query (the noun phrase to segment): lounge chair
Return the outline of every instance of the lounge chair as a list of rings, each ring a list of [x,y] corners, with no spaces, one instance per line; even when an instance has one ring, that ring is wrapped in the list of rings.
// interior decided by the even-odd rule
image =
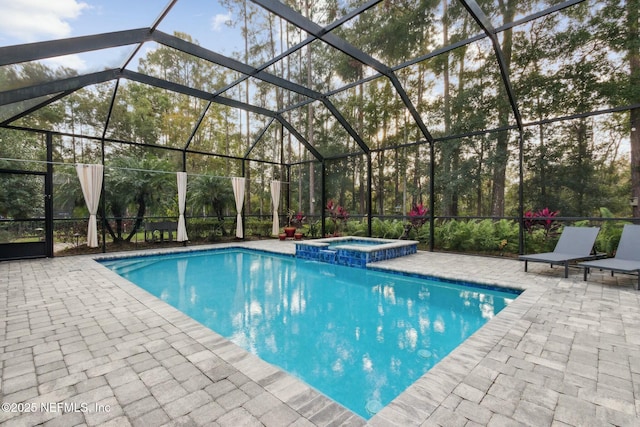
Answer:
[[[528,269],[528,262],[541,262],[548,263],[552,265],[564,265],[564,278],[568,277],[569,262],[590,259],[599,257],[592,252],[595,241],[599,231],[599,227],[583,227],[565,226],[563,231],[555,247],[553,252],[527,255],[522,255],[518,258],[525,261],[525,273]]]
[[[597,268],[605,270],[611,270],[611,274],[618,272],[632,274],[635,272],[638,276],[638,282],[635,287],[636,290],[640,290],[640,225],[627,224],[624,227],[618,247],[614,257],[598,260],[580,263],[579,266],[584,268],[584,280],[586,281],[590,268]]]

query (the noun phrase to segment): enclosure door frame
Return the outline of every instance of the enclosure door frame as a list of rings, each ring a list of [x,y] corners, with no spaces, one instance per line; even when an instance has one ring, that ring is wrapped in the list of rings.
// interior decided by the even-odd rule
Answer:
[[[11,243],[0,243],[0,261],[32,258],[53,257],[54,250],[53,239],[53,200],[52,196],[53,192],[53,166],[52,161],[53,153],[52,134],[48,132],[46,135],[46,171],[15,170],[13,169],[0,169],[0,176],[7,174],[23,175],[30,176],[40,176],[44,177],[43,197],[44,199],[44,218],[33,219],[40,220],[44,219],[44,227],[42,240],[37,242]]]
[[[44,225],[43,234],[41,240],[36,242],[20,242],[0,243],[0,261],[30,258],[49,257],[53,257],[53,228],[51,198],[51,194],[48,190],[51,186],[51,177],[49,173],[23,170],[14,170],[0,169],[0,176],[5,175],[38,176],[44,178],[42,187],[44,202],[44,218],[32,218],[24,220],[13,220],[16,222],[40,221],[44,220]]]

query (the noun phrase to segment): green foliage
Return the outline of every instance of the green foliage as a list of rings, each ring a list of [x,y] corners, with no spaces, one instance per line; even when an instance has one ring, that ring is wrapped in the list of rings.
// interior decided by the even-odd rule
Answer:
[[[309,237],[313,238],[317,238],[319,235],[321,228],[321,226],[320,221],[312,221],[308,223],[309,231]]]
[[[229,234],[228,228],[232,227],[232,222],[218,219],[219,218],[190,218],[187,222],[187,233],[191,241],[210,241],[210,242],[218,240],[221,236],[225,236]]]
[[[84,236],[84,233],[86,233],[86,222],[82,221],[68,221],[56,221],[54,224],[54,237],[55,241],[63,242],[68,243],[74,243],[76,233]]]
[[[447,250],[465,251],[472,247],[471,236],[472,238],[472,227],[473,221],[465,222],[466,221],[448,220],[435,230],[435,246]]]
[[[495,221],[491,219],[473,220],[449,220],[436,224],[434,237],[436,249],[440,250],[495,255],[517,255],[519,250],[519,226],[517,221],[503,219]],[[525,253],[534,253],[549,252],[553,250],[562,232],[561,228],[554,233],[549,233],[543,228],[534,228],[529,232],[525,232]],[[596,249],[612,255],[618,245],[623,224],[609,221],[604,221],[596,243]],[[382,220],[376,217],[372,221],[372,237],[396,239],[402,235],[404,230],[404,222],[396,220]],[[345,234],[355,236],[367,236],[367,224],[363,221],[350,220],[347,225]],[[429,241],[429,227],[427,223],[417,233],[413,229],[407,238],[425,243]],[[574,226],[591,226],[590,221],[575,221]],[[612,217],[611,213],[605,208],[601,208],[602,217]],[[328,234],[333,233],[329,226]]]
[[[611,221],[604,221],[600,229],[596,242],[596,247],[598,251],[606,252],[610,256],[614,255],[614,253],[619,243],[624,223],[620,223]],[[600,209],[600,213],[603,218],[612,218],[613,216],[609,209],[602,207]]]
[[[415,235],[410,234],[408,238],[410,239],[417,240],[421,243],[423,244],[427,244],[429,242],[430,238],[430,227],[427,223],[426,225],[420,228],[419,232]]]
[[[234,205],[234,199],[232,187],[227,179],[221,179],[220,177],[203,175],[192,176],[188,181],[188,186],[187,197],[188,201],[187,205],[193,216],[206,215],[216,216],[219,220],[223,220],[225,210],[229,207]]]
[[[545,230],[540,228],[538,228],[529,233],[525,233],[525,253],[541,253],[553,251],[559,237],[559,234],[555,234],[551,235],[547,234]]]
[[[82,191],[80,181],[74,168],[68,167],[54,173],[54,196],[53,200],[54,206],[54,212],[59,212],[64,213],[71,212],[73,217],[88,217],[88,212]]]
[[[246,235],[251,235],[259,237],[267,237],[271,236],[272,226],[272,220],[261,219],[253,217],[245,219]]]
[[[404,231],[404,222],[397,220],[382,220],[378,218],[373,218],[372,223],[372,237],[384,238],[391,239],[398,239],[403,235]]]
[[[516,131],[481,132],[510,125],[512,113],[492,50],[482,43],[445,51],[426,61],[418,61],[396,72],[407,94],[432,131],[437,132],[433,160],[423,144],[411,144],[424,138],[389,79],[374,79],[333,94],[331,102],[375,152],[370,158],[360,155],[338,159],[338,155],[363,152],[344,127],[325,107],[287,108],[301,101],[297,94],[249,79],[226,94],[236,101],[287,113],[285,117],[325,158],[326,176],[312,181],[306,162],[310,157],[291,135],[277,126],[267,129],[248,157],[302,164],[293,175],[299,183],[298,205],[318,199],[320,182],[354,214],[366,212],[367,178],[373,182],[375,210],[382,215],[402,212],[425,197],[430,160],[434,161],[436,216],[485,215],[519,211],[518,184],[512,181],[517,143]],[[629,22],[637,23],[637,2],[584,2],[564,8],[529,23],[511,28],[507,24],[536,10],[531,1],[480,2],[487,16],[507,26],[500,34],[501,46],[524,121],[543,123],[527,127],[524,136],[525,206],[552,206],[564,216],[591,216],[604,204],[620,216],[628,215],[629,163],[620,147],[630,136],[628,111],[555,122],[547,119],[637,104],[640,94],[637,78],[638,36]],[[113,82],[89,86],[20,119],[20,125],[100,135],[104,129],[107,137],[174,148],[191,148],[185,167],[191,172],[229,176],[240,171],[244,156],[265,119],[229,106],[136,82],[120,80],[106,130],[104,125],[114,90]],[[391,67],[476,34],[477,29],[461,2],[430,0],[418,2],[382,2],[334,32]],[[289,57],[266,71],[324,93],[369,75],[367,66],[322,43]],[[139,57],[139,72],[199,91],[212,91],[238,79],[234,72],[179,50],[160,45]],[[159,185],[152,176],[122,180],[110,175],[106,185],[110,215],[176,215],[174,184]],[[224,0],[247,43],[246,51],[236,53],[243,62],[262,63],[299,40],[292,28],[263,21],[259,5]],[[436,241],[444,247],[462,251],[472,247],[491,252],[496,245],[511,250],[516,239],[507,226],[481,221],[458,221],[437,226]],[[50,69],[45,63],[34,61],[2,68],[0,77],[6,90],[18,89],[75,75],[74,69]],[[188,210],[222,218],[230,203],[228,186],[205,181],[190,183]],[[8,180],[0,195],[0,214],[18,217],[31,215],[27,210],[37,204],[26,195],[37,193],[28,181],[18,185]],[[268,191],[263,183],[284,173],[248,161],[247,176],[254,174],[245,210],[249,213],[268,211]],[[336,2],[309,2],[299,12],[324,26],[342,14]],[[401,221],[372,221],[375,236],[397,237]],[[548,246],[553,241],[533,233],[527,235],[527,249]],[[359,235],[366,234],[366,224],[351,220],[341,232]],[[183,165],[166,154],[153,156],[172,164],[167,170],[181,170]],[[428,226],[410,233],[410,238],[428,240]],[[0,147],[27,145],[23,140],[5,139]],[[600,243],[611,249],[617,230],[611,229],[609,241]],[[58,155],[76,159],[76,146]],[[175,33],[182,41],[199,43],[187,34]],[[22,105],[6,105],[5,118]],[[126,156],[140,160],[147,156],[137,151]],[[317,215],[322,206],[306,209],[308,215]],[[220,153],[214,158],[194,153]],[[68,194],[78,200],[76,190]]]
[[[0,185],[0,217],[4,218],[21,219],[39,218],[44,216],[44,179],[39,176],[14,174],[2,174],[2,185]],[[0,161],[0,169],[3,162]]]
[[[147,212],[161,216],[177,214],[177,187],[175,174],[163,173],[163,171],[170,171],[170,165],[165,159],[156,157],[151,152],[139,157],[132,153],[122,153],[122,155],[112,158],[107,167],[105,174],[105,198],[108,212],[115,220],[116,227],[114,231],[107,222],[107,229],[114,241],[131,240],[141,226]],[[122,219],[126,217],[129,210],[135,210],[136,221],[127,237],[123,237]]]
[[[518,223],[514,221],[504,220],[495,221],[490,219],[483,220],[471,220],[467,221],[453,220],[449,220],[436,226],[434,238],[436,247],[444,250],[494,254],[517,253],[518,249]]]
[[[510,220],[502,219],[493,223],[494,228],[494,232],[500,241],[501,246],[506,239],[506,244],[503,250],[506,253],[518,253],[519,247],[519,231],[518,224]]]
[[[19,219],[35,218],[44,216],[44,179],[40,176],[7,173],[3,173],[1,177],[0,192],[0,217]],[[0,158],[10,158],[41,160],[44,155],[44,145],[35,135],[20,133],[0,128]],[[0,169],[17,170],[39,170],[40,164],[18,163],[2,159],[0,163]]]

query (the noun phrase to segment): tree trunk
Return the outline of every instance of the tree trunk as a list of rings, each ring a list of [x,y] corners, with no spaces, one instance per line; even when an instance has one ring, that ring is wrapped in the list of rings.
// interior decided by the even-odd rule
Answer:
[[[132,238],[137,232],[144,220],[144,216],[146,211],[146,205],[145,201],[144,194],[140,194],[137,198],[138,206],[138,210],[136,216],[136,220],[132,230],[125,240],[128,242],[130,242]]]
[[[476,174],[477,187],[476,190],[477,203],[476,212],[477,216],[483,216],[483,205],[484,201],[483,196],[483,189],[482,168],[484,164],[484,142],[482,139],[480,142],[480,148],[478,154],[478,160]]]
[[[640,200],[640,109],[634,109],[630,111],[631,131],[630,141],[631,147],[631,174],[632,196],[636,201]],[[636,202],[636,206],[633,206],[632,216],[635,218],[640,218],[640,208]]]
[[[630,69],[630,77],[631,87],[637,88],[640,87],[640,0],[627,0],[628,47],[628,53]],[[640,201],[640,109],[637,108],[630,111],[630,150],[632,197]],[[636,205],[632,209],[632,216],[636,218],[640,217],[640,207]],[[630,99],[630,104],[635,104],[640,103],[640,96],[636,96],[635,99]]]
[[[400,151],[397,147],[394,151],[394,167],[395,173],[393,178],[394,182],[394,210],[398,211],[396,208],[401,205],[400,179],[401,175],[400,163],[399,152]],[[397,114],[395,117],[395,123],[396,129],[401,128]],[[402,207],[399,212],[402,213]]]
[[[509,154],[508,150],[509,136],[508,132],[499,132],[497,138],[494,156],[493,180],[492,195],[492,215],[501,217],[504,216],[506,181],[506,172]],[[511,107],[507,99],[506,88],[502,85],[499,91],[498,108],[498,115],[499,127],[506,126],[509,124],[509,118],[512,114]],[[513,30],[510,28],[503,32],[503,39],[502,50],[505,62],[506,73],[510,74],[513,38]],[[506,3],[501,0],[500,4],[503,17],[503,24],[507,24],[512,23],[515,15],[515,0],[508,0]]]
[[[114,219],[115,225],[116,230],[114,231],[110,225],[108,221],[105,221],[107,230],[110,234],[115,242],[123,241],[122,232],[123,227],[122,226],[122,218],[124,215],[124,209],[119,208],[121,207],[112,206],[111,211],[112,215]]]
[[[585,163],[589,163],[590,151],[588,148],[588,133],[586,119],[582,118],[577,122],[575,127],[578,153],[577,162],[577,170],[581,171],[585,170]],[[575,189],[577,197],[577,209],[578,215],[583,215],[587,214],[584,203],[588,184],[586,175],[578,172],[577,174],[578,184]]]
[[[309,163],[309,171],[308,169],[309,176],[309,213],[312,214],[315,212],[315,170],[314,163],[313,161]],[[309,144],[313,145],[314,136],[313,130],[314,108],[312,104],[308,104],[307,137]]]
[[[546,173],[547,165],[546,150],[544,129],[544,125],[539,125],[538,133],[539,137],[540,151],[539,165],[540,183],[540,199],[546,207],[548,205],[547,201],[546,190],[546,182],[547,178]],[[542,120],[542,115],[540,114],[538,119]]]
[[[418,203],[421,201],[422,195],[420,176],[429,176],[429,171],[426,167],[424,171],[421,170],[420,153],[420,146],[416,144],[415,149],[414,165],[413,174],[413,182],[412,203]],[[418,78],[416,91],[417,93],[417,98],[416,109],[420,112],[424,90],[424,67],[421,62],[418,66]],[[419,129],[416,129],[416,142],[420,139]],[[430,193],[429,198],[434,197],[434,195]],[[433,162],[431,158],[428,161]]]
[[[280,165],[278,166],[274,164],[271,179],[276,179],[281,180],[284,176],[283,172],[284,140],[281,126],[275,126],[275,142],[273,145],[273,159],[280,159]],[[277,53],[275,48],[276,42],[274,35],[273,17],[269,16],[268,20],[269,30],[269,39],[270,53],[271,57],[275,57]],[[284,103],[284,94],[280,87],[275,86],[277,111],[281,111]],[[280,20],[280,28],[278,32],[280,36],[278,42],[280,46],[280,50],[282,50],[283,43],[282,20]],[[276,69],[276,73],[280,76],[284,76],[284,68],[282,68],[278,74]],[[290,189],[290,184],[286,187]],[[279,64],[283,67],[284,67],[284,64]],[[264,180],[262,185],[264,188]],[[263,203],[261,200],[261,206]]]
[[[314,163],[310,161],[309,166],[309,213],[312,214],[315,210],[315,186]],[[312,70],[312,59],[311,44],[306,46],[306,80],[307,87],[311,88],[313,87]],[[314,112],[313,103],[308,103],[307,138],[308,143],[312,146],[314,145],[313,118]],[[305,0],[304,4],[305,12],[305,16],[311,20],[310,4],[309,0]],[[300,55],[300,69],[303,69],[302,57]]]
[[[355,89],[357,100],[356,105],[360,107],[356,107],[356,130],[360,135],[364,135],[364,113],[363,109],[364,103],[364,85],[360,85]],[[367,198],[367,194],[371,195],[372,189],[368,185],[365,191],[364,185],[360,185],[359,195],[360,203],[362,207],[362,214],[368,213],[369,209],[369,201],[371,197]],[[364,162],[360,162],[359,165],[360,176],[363,183],[364,182],[369,182],[369,169],[368,166],[366,174],[367,176],[366,181],[362,178],[365,176]],[[357,78],[360,79],[362,78],[361,68]],[[373,206],[370,211],[374,211]]]
[[[251,206],[251,191],[250,187],[251,181],[251,168],[250,165],[245,170],[245,196],[245,206],[244,211],[246,214],[250,214],[252,209]],[[249,64],[249,39],[248,16],[247,0],[244,0],[243,4],[244,8],[244,29],[245,45],[244,60],[245,64]],[[246,147],[247,151],[251,147],[250,116],[249,111],[245,110],[246,124]],[[249,88],[250,89],[249,79],[246,79],[245,84],[245,100],[246,104],[250,104]]]
[[[378,203],[377,202],[378,208],[378,215],[384,215],[384,180],[385,158],[385,151],[383,150],[378,153],[378,186],[377,184],[378,189],[377,193]]]
[[[451,142],[443,142],[441,145],[441,157],[440,161],[443,179],[442,180],[442,213],[445,217],[454,215],[453,208],[453,187],[455,184],[451,178],[453,174],[452,167],[452,157]],[[444,131],[445,135],[451,135],[451,90],[449,68],[449,52],[443,54],[444,60],[443,73]],[[449,46],[448,31],[447,6],[448,0],[443,0],[443,46]]]

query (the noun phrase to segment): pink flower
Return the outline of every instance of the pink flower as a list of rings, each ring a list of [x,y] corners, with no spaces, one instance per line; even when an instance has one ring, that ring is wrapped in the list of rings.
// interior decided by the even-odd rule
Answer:
[[[328,211],[332,212],[334,209],[334,203],[333,199],[329,199],[327,202],[327,206],[326,207]]]
[[[544,208],[538,212],[537,216],[541,218],[546,218],[542,220],[541,219],[541,223],[544,228],[548,231],[552,228],[555,222],[555,221],[550,218],[556,217],[559,212],[557,211],[553,212],[548,209],[549,208]]]
[[[337,217],[344,220],[348,219],[349,215],[348,211],[347,211],[341,206],[339,204],[336,210],[337,212]]]
[[[409,216],[415,217],[416,216],[426,216],[429,210],[425,208],[422,203],[420,203],[414,205],[409,213]]]
[[[558,215],[560,211],[552,211],[547,207],[546,207],[536,212],[528,211],[524,213],[524,226],[530,233],[536,226],[540,226],[545,229],[548,234],[552,229],[557,228],[557,222],[552,219]]]
[[[335,224],[338,220],[345,221],[349,218],[349,214],[347,210],[343,206],[335,204],[331,198],[327,203],[326,208],[331,217],[331,219]]]
[[[410,218],[411,225],[416,228],[421,227],[426,222],[428,213],[428,209],[424,207],[422,203],[414,204],[411,210],[408,214]]]

